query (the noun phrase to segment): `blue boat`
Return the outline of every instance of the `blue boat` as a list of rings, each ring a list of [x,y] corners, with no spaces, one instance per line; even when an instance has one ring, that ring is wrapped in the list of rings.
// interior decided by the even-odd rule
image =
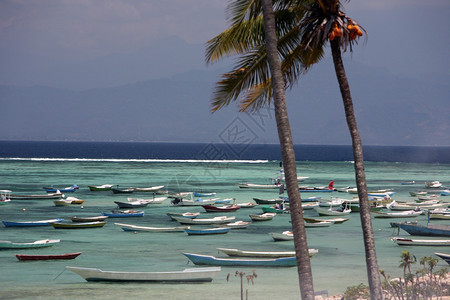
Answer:
[[[415,224],[399,223],[398,226],[412,235],[425,236],[437,236],[450,237],[450,225],[432,224],[425,225]]]
[[[217,228],[198,229],[185,229],[185,232],[189,235],[202,235],[221,234],[225,234],[227,233],[232,229],[228,227],[219,227]]]
[[[69,192],[75,192],[79,187],[78,185],[74,184],[74,185],[64,188],[60,189],[52,187],[54,186],[48,187],[43,187],[44,190],[49,193],[56,193],[58,191],[62,193]]]
[[[50,226],[52,222],[53,223],[57,223],[62,221],[64,220],[59,218],[57,219],[44,220],[36,221],[21,221],[17,222],[11,221],[2,221],[5,227],[24,227],[43,226]]]
[[[197,192],[193,192],[193,196],[196,197],[211,197],[216,195],[216,193],[215,192],[207,193]]]
[[[248,259],[250,258],[218,258],[213,256],[196,254],[188,253],[182,253],[196,265],[202,265],[225,266],[240,266],[263,267],[294,267],[297,266],[296,257],[273,258]]]
[[[126,210],[114,210],[110,213],[106,212],[102,212],[103,217],[104,216],[108,216],[110,218],[116,218],[135,217],[143,217],[144,215],[144,211]]]

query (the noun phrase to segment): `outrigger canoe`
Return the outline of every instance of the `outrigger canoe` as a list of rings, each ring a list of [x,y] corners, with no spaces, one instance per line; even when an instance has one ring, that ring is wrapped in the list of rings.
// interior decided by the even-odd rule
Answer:
[[[76,252],[74,253],[61,254],[45,255],[35,255],[19,254],[15,254],[16,258],[21,261],[40,260],[59,260],[70,259],[74,259],[83,253],[81,252]]]

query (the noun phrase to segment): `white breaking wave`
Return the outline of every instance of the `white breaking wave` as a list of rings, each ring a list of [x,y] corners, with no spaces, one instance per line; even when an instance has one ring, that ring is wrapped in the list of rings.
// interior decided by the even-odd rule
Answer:
[[[206,160],[184,159],[113,159],[83,158],[24,158],[17,157],[13,158],[0,158],[0,159],[5,161],[9,160],[16,161],[53,161],[76,162],[132,162],[155,163],[216,163],[267,163],[269,160]]]

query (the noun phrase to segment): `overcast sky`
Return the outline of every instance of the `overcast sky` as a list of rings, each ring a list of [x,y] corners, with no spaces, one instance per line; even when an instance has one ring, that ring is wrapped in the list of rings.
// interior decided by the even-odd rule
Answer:
[[[222,0],[0,0],[0,66],[0,84],[30,85],[40,84],[38,76],[27,76],[27,70],[45,63],[49,65],[62,61],[83,62],[109,55],[133,53],[175,36],[179,37],[192,44],[202,44],[225,29],[228,24],[226,20],[226,8],[228,1]],[[417,76],[431,72],[449,75],[449,40],[448,36],[450,9],[450,0],[355,0],[344,4],[346,13],[364,26],[369,34],[368,43],[360,43],[350,58],[369,65],[387,69],[398,75]],[[154,73],[152,79],[158,76]]]

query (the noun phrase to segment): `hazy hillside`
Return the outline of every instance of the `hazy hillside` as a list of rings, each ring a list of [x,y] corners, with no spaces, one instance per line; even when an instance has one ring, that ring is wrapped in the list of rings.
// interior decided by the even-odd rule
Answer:
[[[191,71],[166,79],[151,80],[110,88],[76,91],[39,87],[0,86],[0,102],[2,114],[0,140],[48,140],[155,141],[218,142],[240,142],[233,133],[245,131],[243,140],[258,143],[276,143],[277,139],[272,109],[252,114],[238,114],[235,106],[214,114],[210,113],[209,103],[218,73],[211,71]],[[416,80],[395,77],[384,70],[367,68],[363,65],[348,61],[346,65],[359,125],[364,145],[450,145],[450,126],[448,98],[449,93],[448,78]],[[342,104],[331,61],[325,61],[300,80],[298,85],[288,93],[288,104],[295,144],[349,144],[350,140],[344,117]]]

